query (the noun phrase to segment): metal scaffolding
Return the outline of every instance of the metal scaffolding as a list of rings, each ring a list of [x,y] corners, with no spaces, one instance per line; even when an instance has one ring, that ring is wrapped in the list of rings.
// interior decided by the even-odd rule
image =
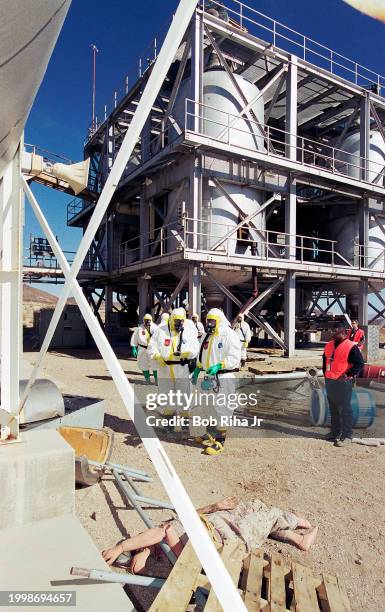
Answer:
[[[308,302],[322,303],[329,291],[338,290],[342,296],[337,303],[348,316],[359,316],[361,324],[368,324],[368,292],[378,294],[384,286],[385,256],[383,245],[369,245],[369,228],[376,224],[384,235],[385,165],[371,159],[370,134],[375,129],[385,141],[385,82],[384,78],[273,20],[239,1],[211,2],[209,11],[201,1],[182,37],[181,43],[142,129],[135,137],[133,150],[109,206],[99,220],[107,232],[100,232],[96,254],[105,253],[103,271],[86,282],[95,288],[109,286],[111,290],[130,297],[138,290],[139,315],[188,302],[190,312],[200,312],[207,302],[207,282],[221,291],[232,316],[249,300],[253,290],[250,277],[262,294],[274,285],[284,312],[281,331],[257,310],[258,301],[246,315],[290,356],[295,351],[295,334],[298,316],[314,316],[321,311],[315,307],[310,311]],[[103,122],[96,124],[85,142],[85,156],[90,156],[94,184],[98,182],[104,193],[111,176],[109,169],[119,159],[122,144],[153,68],[151,63]],[[215,136],[207,127],[209,109],[203,94],[204,71],[214,56],[217,67],[225,72],[236,93],[239,110],[236,114],[217,109]],[[207,180],[224,195],[240,222],[221,231],[221,238],[212,244],[208,238],[215,230],[202,215],[202,183]],[[335,237],[319,231],[318,214],[326,216],[337,207],[354,217],[359,229],[349,258]],[[245,214],[231,194],[231,184],[253,189],[265,203],[251,214]],[[68,222],[87,229],[94,205],[85,200],[82,209],[78,208]],[[359,152],[348,157],[341,147],[350,133],[359,133]],[[248,281],[242,272],[238,285],[228,287],[220,280],[223,271],[248,272]],[[238,83],[237,75],[258,86],[259,94],[250,101]],[[244,147],[236,135],[242,131],[244,124],[257,142],[264,146]],[[264,121],[257,117],[253,109],[257,99],[264,99]],[[261,212],[266,216],[266,227],[261,231],[256,220]],[[241,241],[245,247],[240,254],[234,246]]]

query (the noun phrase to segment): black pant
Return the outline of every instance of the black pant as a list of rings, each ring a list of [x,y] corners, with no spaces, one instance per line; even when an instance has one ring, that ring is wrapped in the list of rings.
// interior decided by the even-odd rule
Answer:
[[[325,382],[331,417],[331,432],[337,439],[340,435],[344,438],[352,438],[352,429],[353,413],[351,403],[353,384],[353,379],[330,379],[326,378]]]

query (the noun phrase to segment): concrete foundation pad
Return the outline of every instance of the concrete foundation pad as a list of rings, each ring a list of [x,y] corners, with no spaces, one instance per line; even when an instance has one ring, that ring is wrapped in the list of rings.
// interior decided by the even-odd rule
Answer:
[[[116,612],[130,612],[135,610],[121,585],[76,578],[70,575],[70,567],[75,566],[105,570],[109,569],[93,542],[76,517],[72,515],[64,515],[18,527],[0,530],[0,590],[67,591],[76,591],[76,607],[65,608],[79,612],[106,612],[110,610]],[[54,606],[32,607],[32,610],[57,610]],[[12,606],[12,611],[25,612],[26,608],[22,606]]]
[[[75,469],[74,452],[71,446],[54,430],[39,430],[22,433],[20,443],[0,445],[0,528],[12,527],[74,512],[75,498]]]

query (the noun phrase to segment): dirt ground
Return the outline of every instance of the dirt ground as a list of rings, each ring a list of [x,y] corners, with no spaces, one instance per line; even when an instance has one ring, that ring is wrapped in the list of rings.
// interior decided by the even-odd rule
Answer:
[[[165,441],[164,445],[194,504],[200,506],[229,495],[235,495],[243,499],[258,498],[269,504],[293,511],[319,526],[319,534],[315,545],[309,553],[303,553],[286,544],[269,540],[264,550],[273,550],[294,558],[311,567],[317,572],[337,575],[345,586],[353,611],[382,612],[385,608],[385,560],[384,553],[385,531],[385,496],[384,481],[385,447],[370,448],[354,444],[348,447],[338,448],[320,438],[321,430],[310,427],[307,419],[308,401],[306,394],[298,399],[295,418],[287,420],[282,434],[272,425],[269,438],[263,435],[228,438],[224,453],[217,457],[201,455],[201,449],[192,442]],[[153,467],[136,433],[103,362],[95,350],[77,350],[64,353],[50,352],[45,360],[45,374],[63,383],[63,392],[100,398],[106,401],[105,426],[114,432],[113,461],[147,471],[154,478],[153,482],[139,485],[145,496],[167,499]],[[82,523],[100,550],[110,546],[123,537],[143,531],[143,524],[135,511],[128,508],[108,475],[100,484],[76,490],[77,513]],[[129,595],[138,609],[147,610],[155,594],[153,589],[129,589]],[[121,358],[121,363],[130,381],[144,389],[134,360]],[[154,560],[149,564],[148,574],[166,576],[169,566],[166,561]],[[290,402],[281,399],[272,401],[273,411],[281,416],[290,411]],[[171,511],[149,509],[149,514],[155,523],[171,516]],[[26,353],[25,358],[32,363],[37,353]],[[272,369],[281,367],[277,360]]]

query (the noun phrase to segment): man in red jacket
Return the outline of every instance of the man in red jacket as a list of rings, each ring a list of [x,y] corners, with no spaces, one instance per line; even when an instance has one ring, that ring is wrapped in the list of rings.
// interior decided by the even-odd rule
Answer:
[[[352,320],[351,322],[352,326],[348,333],[349,340],[350,340],[356,344],[361,351],[363,347],[365,342],[365,335],[363,330],[359,328],[358,321],[356,320]]]
[[[326,439],[334,441],[335,446],[340,447],[352,440],[352,426],[353,414],[351,404],[352,391],[355,378],[360,375],[364,364],[362,356],[357,344],[349,339],[344,328],[340,325],[335,331],[333,338],[326,344],[323,356],[323,370],[325,378],[325,383],[331,418],[331,430]]]

